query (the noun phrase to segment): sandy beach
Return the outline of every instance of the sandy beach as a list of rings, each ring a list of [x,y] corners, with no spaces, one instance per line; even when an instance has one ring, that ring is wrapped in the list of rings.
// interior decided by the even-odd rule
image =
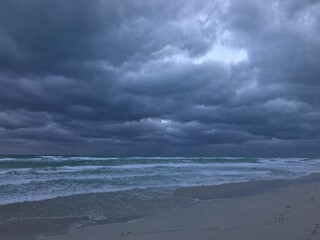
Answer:
[[[242,240],[254,239],[265,240],[269,239],[311,240],[320,239],[320,192],[319,175],[292,181],[268,181],[254,182],[205,187],[191,187],[178,189],[175,194],[196,197],[204,200],[186,208],[167,211],[132,222],[101,225],[84,228],[59,236],[45,238],[41,240],[110,240],[115,239],[144,240],[150,239],[159,240],[168,239],[183,240],[209,240],[213,239],[234,240]]]
[[[0,240],[320,240],[320,0],[68,0],[0,0]]]

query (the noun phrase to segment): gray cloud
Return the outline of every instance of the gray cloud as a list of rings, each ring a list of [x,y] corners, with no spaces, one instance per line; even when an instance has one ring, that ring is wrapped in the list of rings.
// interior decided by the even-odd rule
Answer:
[[[0,153],[57,154],[157,155],[236,155],[259,156],[317,156],[320,152],[316,146],[319,141],[320,99],[319,95],[320,59],[319,19],[320,1],[273,1],[264,2],[255,0],[205,1],[136,1],[86,0],[76,1],[28,0],[24,1],[4,0],[0,5]],[[236,58],[238,51],[247,53],[240,59]],[[225,61],[227,55],[232,61]]]

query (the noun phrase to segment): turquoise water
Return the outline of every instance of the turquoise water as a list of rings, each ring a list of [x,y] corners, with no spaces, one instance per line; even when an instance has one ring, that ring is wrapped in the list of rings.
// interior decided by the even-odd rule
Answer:
[[[193,204],[196,200],[173,195],[174,190],[178,187],[185,186],[211,185],[240,182],[255,180],[280,179],[291,179],[317,172],[320,172],[320,159],[298,158],[232,158],[210,157],[185,158],[155,157],[151,158],[139,157],[122,158],[75,156],[1,156],[0,161],[0,235],[8,239],[35,239],[36,235],[56,234],[72,229],[98,223],[117,222],[137,218],[167,209],[183,207]],[[36,232],[31,232],[27,229],[36,229]]]
[[[115,192],[136,189],[159,188],[173,188],[181,186],[212,185],[233,182],[239,182],[251,180],[294,178],[320,171],[320,159],[288,158],[281,158],[277,159],[271,158],[206,158],[202,157],[194,158],[163,158],[159,157],[147,158],[140,157],[122,158],[92,157],[38,156],[26,156],[22,157],[16,156],[6,156],[0,158],[0,205],[28,201],[35,201],[79,194],[92,193]]]

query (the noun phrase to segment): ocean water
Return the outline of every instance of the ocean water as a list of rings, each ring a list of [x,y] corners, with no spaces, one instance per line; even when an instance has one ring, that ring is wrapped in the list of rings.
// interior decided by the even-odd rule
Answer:
[[[173,192],[175,188],[184,186],[213,185],[248,181],[252,180],[285,179],[296,178],[316,172],[320,172],[320,159],[298,158],[244,158],[200,157],[187,158],[183,157],[149,157],[134,157],[124,158],[67,156],[2,156],[0,160],[0,231],[10,232],[12,226],[38,223],[47,224],[43,229],[54,226],[53,230],[46,230],[46,234],[66,230],[57,223],[63,222],[63,226],[74,228],[102,221],[106,222],[121,221],[121,219],[133,219],[156,212],[160,210],[186,206],[192,204],[195,200],[174,196]],[[36,234],[44,234],[42,231]]]

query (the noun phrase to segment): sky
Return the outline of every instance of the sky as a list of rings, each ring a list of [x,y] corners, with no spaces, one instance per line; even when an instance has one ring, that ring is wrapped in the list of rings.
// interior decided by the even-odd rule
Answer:
[[[320,0],[173,0],[0,0],[0,154],[53,154],[127,156],[237,156],[260,157],[320,157]]]

